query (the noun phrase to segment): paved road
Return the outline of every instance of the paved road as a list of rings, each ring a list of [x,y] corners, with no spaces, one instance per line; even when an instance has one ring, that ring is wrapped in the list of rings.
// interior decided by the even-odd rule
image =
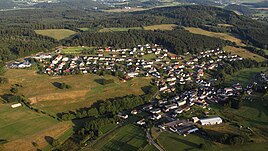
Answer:
[[[148,139],[149,139],[150,144],[154,145],[159,151],[164,151],[164,149],[163,149],[156,143],[155,142],[152,137],[150,133],[150,128],[147,128],[147,133],[146,131],[147,135],[146,133]]]

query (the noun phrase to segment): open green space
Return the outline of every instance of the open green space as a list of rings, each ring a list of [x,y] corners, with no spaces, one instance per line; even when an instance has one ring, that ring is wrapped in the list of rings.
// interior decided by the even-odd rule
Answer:
[[[141,149],[147,145],[146,136],[145,130],[140,127],[136,126],[137,125],[128,124],[114,131],[104,138],[99,142],[93,146],[94,149],[104,151],[111,151],[120,150],[135,151]]]
[[[151,79],[142,77],[135,78],[126,82],[121,81],[117,77],[106,75],[103,77],[93,74],[76,75],[64,76],[53,77],[43,74],[44,75],[37,74],[34,70],[30,70],[10,69],[5,73],[5,77],[9,78],[9,84],[2,85],[2,89],[0,91],[0,95],[2,95],[10,92],[11,85],[16,84],[21,84],[23,88],[19,88],[18,93],[28,98],[30,103],[37,108],[44,110],[51,113],[56,113],[73,110],[84,107],[89,107],[90,105],[98,100],[105,100],[111,98],[123,96],[132,94],[136,95],[140,95],[144,93],[142,87],[150,85]],[[53,83],[66,83],[72,87],[69,89],[60,89],[53,85]],[[103,85],[98,83],[98,79],[110,79],[114,80],[114,83]]]
[[[53,38],[57,40],[60,40],[70,37],[70,36],[75,34],[77,32],[67,29],[47,29],[45,30],[35,30],[36,33],[41,35],[46,36]]]
[[[54,119],[49,117],[32,111],[25,107],[20,107],[13,109],[10,105],[12,104],[0,104],[0,135],[1,139],[13,140],[24,136],[27,135],[33,134],[57,123],[59,123]]]
[[[226,75],[226,79],[224,83],[225,86],[231,86],[232,84],[239,83],[243,85],[241,86],[245,86],[244,87],[250,83],[254,79],[255,75],[261,72],[262,71],[266,71],[268,69],[267,67],[264,67],[260,68],[249,68],[243,69],[237,72],[232,75]]]
[[[80,47],[71,47],[63,48],[61,51],[61,53],[66,54],[78,54],[82,52],[83,51],[88,50],[93,47],[89,47],[83,46],[84,47],[78,46]]]
[[[99,30],[99,32],[116,32],[121,31],[136,30],[142,30],[142,28],[140,27],[131,27],[127,28],[104,28]]]

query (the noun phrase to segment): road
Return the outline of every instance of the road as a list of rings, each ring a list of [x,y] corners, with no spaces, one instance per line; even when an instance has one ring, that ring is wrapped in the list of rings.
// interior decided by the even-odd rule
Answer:
[[[149,143],[153,145],[160,151],[164,151],[164,149],[163,149],[156,143],[155,142],[152,137],[150,133],[150,128],[147,128],[146,134],[148,139],[149,139]]]

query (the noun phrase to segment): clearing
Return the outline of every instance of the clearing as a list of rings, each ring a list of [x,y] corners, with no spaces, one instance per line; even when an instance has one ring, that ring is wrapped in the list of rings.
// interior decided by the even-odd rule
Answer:
[[[94,74],[76,75],[63,76],[53,77],[46,75],[42,75],[38,74],[33,70],[13,69],[9,69],[4,75],[9,79],[9,83],[4,85],[3,86],[2,93],[0,90],[0,94],[7,94],[11,92],[9,90],[12,84],[21,84],[23,87],[19,89],[18,93],[23,95],[28,98],[34,106],[40,109],[47,111],[51,113],[57,113],[76,109],[84,107],[89,107],[90,105],[98,100],[104,100],[110,98],[118,97],[132,94],[139,95],[144,93],[142,87],[150,85],[151,79],[142,77],[135,78],[129,81],[125,82],[120,81],[117,77],[106,75],[103,77]],[[71,84],[72,89],[59,89],[53,85],[58,82],[63,83]],[[113,79],[114,83],[103,85],[98,83],[98,79],[104,79]]]
[[[143,26],[144,30],[171,30],[175,29],[178,25],[174,24],[160,24],[158,25],[144,26],[144,28]]]
[[[61,51],[61,53],[66,54],[78,54],[82,52],[83,51],[88,50],[94,47],[90,47],[84,46],[83,47],[79,46],[77,47],[71,47],[63,48]]]
[[[99,32],[116,32],[121,31],[136,30],[142,30],[142,28],[140,27],[131,27],[127,28],[121,27],[123,28],[104,28],[99,30]]]
[[[259,62],[265,61],[267,59],[259,55],[246,50],[247,49],[233,47],[231,46],[227,46],[223,48],[225,49],[224,50],[233,54],[235,54],[240,56],[244,58],[247,58],[258,61]]]
[[[190,27],[185,27],[185,29],[192,33],[197,34],[205,35],[207,36],[219,38],[224,40],[228,40],[234,42],[238,45],[240,46],[244,46],[246,45],[241,42],[243,41],[227,33],[220,33],[208,31],[198,28]]]
[[[46,36],[53,38],[57,40],[60,40],[70,37],[70,36],[75,34],[77,32],[67,29],[47,29],[45,30],[35,30],[36,33],[41,35]]]

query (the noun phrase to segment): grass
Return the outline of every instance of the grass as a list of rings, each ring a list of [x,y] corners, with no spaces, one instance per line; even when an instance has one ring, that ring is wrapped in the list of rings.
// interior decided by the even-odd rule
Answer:
[[[127,28],[104,28],[99,30],[99,32],[116,32],[121,31],[136,30],[142,30],[142,28],[140,27],[131,27]]]
[[[144,26],[144,30],[172,30],[178,26],[175,24],[160,24],[158,25]]]
[[[61,53],[66,54],[78,54],[82,52],[83,50],[87,50],[91,48],[92,47],[82,47],[78,46],[80,47],[71,47],[63,48],[61,51]]]
[[[39,114],[30,110],[25,107],[21,107],[14,109],[11,108],[10,104],[0,104],[0,134],[1,138],[7,139],[8,140],[12,140],[23,137],[23,136],[33,134],[37,132],[55,124],[59,122],[51,118],[44,115]]]
[[[128,124],[118,129],[107,136],[101,141],[94,145],[93,148],[94,149],[102,151],[108,151],[123,150],[132,151],[137,150],[146,146],[147,144],[145,130],[140,127],[136,126],[137,125]]]
[[[256,74],[262,72],[260,71],[264,71],[268,69],[267,67],[262,67],[264,68],[249,68],[243,69],[237,72],[230,76],[228,74],[224,83],[225,86],[230,86],[235,83],[239,83],[243,85],[244,87],[250,83],[253,79]]]
[[[156,59],[158,57],[153,53],[149,54],[147,54],[142,56],[142,59],[151,60]]]
[[[244,58],[247,58],[258,61],[259,62],[265,61],[267,59],[263,57],[259,55],[258,55],[246,50],[247,49],[233,47],[231,46],[227,46],[223,48],[225,49],[224,50],[233,54],[239,55],[240,56]]]
[[[238,45],[242,46],[246,46],[241,42],[243,41],[227,33],[220,33],[208,31],[198,28],[190,27],[185,27],[185,29],[192,33],[197,34],[205,35],[207,36],[219,38],[224,40],[228,40],[234,42]]]
[[[84,107],[87,107],[98,100],[104,100],[110,98],[118,97],[132,94],[137,95],[144,94],[141,88],[150,84],[150,78],[135,78],[129,81],[125,82],[120,81],[118,78],[109,75],[102,77],[98,76],[94,74],[76,75],[65,76],[61,77],[53,77],[45,75],[40,75],[35,73],[35,71],[31,70],[10,69],[5,73],[5,77],[9,78],[9,84],[5,84],[1,90],[0,95],[3,94],[10,93],[9,88],[10,90],[11,85],[17,83],[22,85],[23,87],[19,89],[19,94],[21,94],[28,98],[33,105],[38,108],[46,111],[50,113],[55,113],[72,110]],[[66,83],[73,87],[70,89],[59,89],[52,84],[55,82]],[[108,79],[112,79],[116,82],[106,85],[102,85],[97,82],[97,80],[102,78]]]
[[[53,38],[57,40],[60,40],[70,37],[70,36],[75,34],[76,32],[71,30],[65,29],[48,29],[44,30],[35,30],[36,33],[41,35],[46,36]]]

